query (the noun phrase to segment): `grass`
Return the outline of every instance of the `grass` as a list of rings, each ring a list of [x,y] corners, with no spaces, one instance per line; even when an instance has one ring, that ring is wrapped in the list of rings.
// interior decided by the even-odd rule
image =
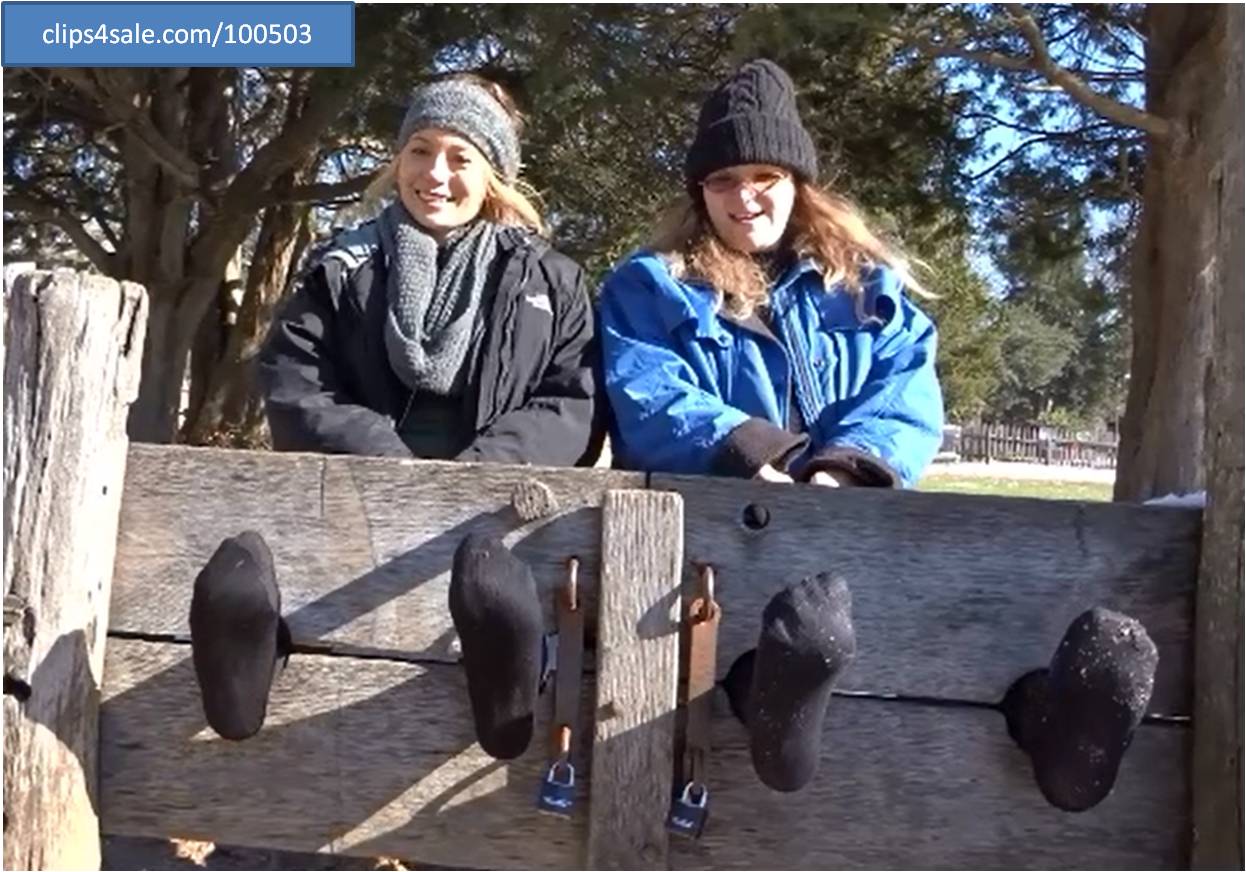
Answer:
[[[1111,501],[1112,485],[1108,483],[1077,482],[941,475],[928,477],[920,482],[917,489],[923,491],[998,495],[1002,496],[1091,501]]]

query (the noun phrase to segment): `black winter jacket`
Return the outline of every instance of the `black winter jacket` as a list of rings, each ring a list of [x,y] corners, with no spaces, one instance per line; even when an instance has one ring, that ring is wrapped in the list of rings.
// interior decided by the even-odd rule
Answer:
[[[582,269],[530,232],[509,228],[502,233],[491,279],[497,283],[487,317],[482,348],[472,354],[465,399],[465,417],[475,425],[475,438],[456,459],[556,466],[591,465],[599,452],[605,428],[598,409],[594,320]],[[274,448],[282,450],[412,457],[397,430],[413,397],[388,364],[383,335],[387,307],[386,266],[373,221],[333,239],[277,315],[260,357],[259,369]]]

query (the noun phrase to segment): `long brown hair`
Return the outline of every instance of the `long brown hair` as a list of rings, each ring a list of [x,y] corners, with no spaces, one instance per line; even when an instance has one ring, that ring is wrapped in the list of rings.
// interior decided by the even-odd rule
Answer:
[[[499,176],[490,163],[485,194],[480,214],[488,220],[501,224],[526,227],[542,235],[546,234],[547,230],[539,209],[540,196],[526,181],[519,179],[509,183]],[[499,84],[474,73],[454,73],[439,79],[466,81],[483,88],[502,106],[510,120],[517,137],[521,137],[525,120],[509,92]],[[395,154],[377,177],[369,185],[361,198],[360,211],[370,213],[378,210],[380,202],[395,192],[399,154]]]
[[[885,265],[894,270],[909,289],[922,296],[931,296],[912,276],[906,259],[898,250],[884,242],[869,227],[859,211],[847,198],[798,180],[794,205],[785,238],[798,256],[809,256],[820,265],[828,291],[840,284],[855,296],[858,315],[865,320],[860,274],[865,267]],[[723,305],[734,316],[747,317],[768,299],[771,281],[756,259],[726,245],[716,234],[702,206],[686,194],[662,215],[650,246],[665,258],[677,277],[704,280],[722,295]]]

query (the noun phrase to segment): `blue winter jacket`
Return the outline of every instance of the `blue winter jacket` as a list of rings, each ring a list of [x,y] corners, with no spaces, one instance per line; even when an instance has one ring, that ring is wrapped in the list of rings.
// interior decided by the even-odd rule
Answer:
[[[674,278],[664,258],[644,251],[631,256],[608,277],[602,289],[599,307],[605,385],[613,413],[611,437],[617,464],[626,468],[682,473],[752,476],[768,462],[802,480],[819,469],[841,469],[862,484],[912,486],[940,447],[944,405],[935,372],[936,330],[932,321],[905,296],[896,273],[884,267],[873,268],[862,275],[866,321],[858,317],[855,298],[845,290],[828,292],[814,263],[806,259],[793,264],[771,289],[770,335],[717,312],[715,293],[705,284]],[[788,427],[793,401],[803,426]]]

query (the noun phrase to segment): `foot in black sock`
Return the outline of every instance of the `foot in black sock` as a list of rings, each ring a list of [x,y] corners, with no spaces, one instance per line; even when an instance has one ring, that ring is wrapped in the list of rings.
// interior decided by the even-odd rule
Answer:
[[[472,534],[465,538],[455,553],[449,591],[449,607],[459,637],[477,737],[485,752],[496,759],[512,759],[524,753],[532,737],[534,709],[540,675],[544,623],[536,586],[529,568],[494,537]]]
[[[727,674],[720,682],[726,693],[732,713],[741,722],[747,725],[750,720],[750,710],[753,675],[757,652],[755,648],[743,653],[734,661]]]
[[[289,634],[280,616],[280,594],[276,583],[271,552],[259,533],[248,531],[224,540],[195,579],[189,618],[193,661],[207,722],[223,739],[240,740],[256,734],[263,724],[277,659],[289,650]]]
[[[851,595],[843,579],[824,572],[778,592],[766,606],[757,649],[740,657],[724,681],[734,712],[745,715],[754,767],[761,781],[776,791],[797,791],[815,776],[819,760],[823,723],[834,680],[855,655],[855,635],[851,620]],[[749,687],[747,702],[739,699],[742,686]]]
[[[1002,705],[1011,737],[1031,756],[1035,778],[1046,800],[1065,811],[1085,811],[1098,803],[1111,792],[1124,753],[1149,704],[1159,652],[1142,625],[1133,618],[1098,607],[1082,614],[1071,624],[1047,669],[1030,672],[1013,684]]]

